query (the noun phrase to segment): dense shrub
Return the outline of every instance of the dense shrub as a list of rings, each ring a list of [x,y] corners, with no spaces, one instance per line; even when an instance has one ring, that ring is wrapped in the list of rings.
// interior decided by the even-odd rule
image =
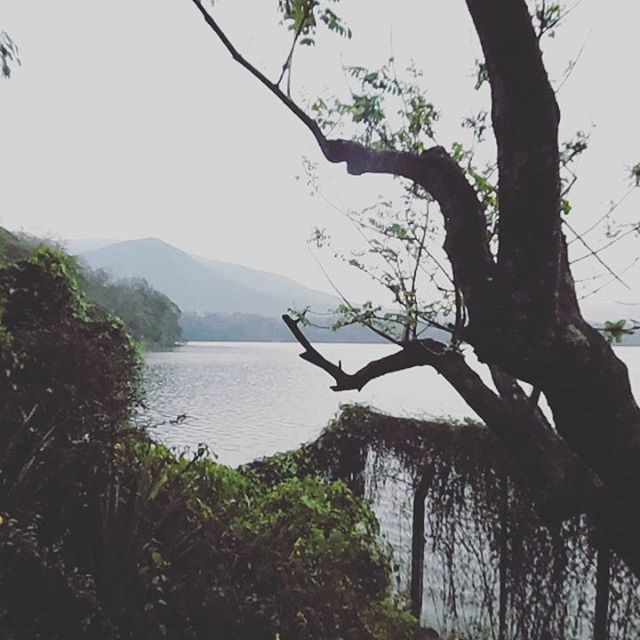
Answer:
[[[377,539],[377,523],[367,504],[355,498],[342,482],[330,483],[315,479],[291,479],[271,486],[207,459],[177,457],[161,446],[138,437],[119,448],[120,474],[111,485],[105,509],[103,544],[95,549],[104,566],[96,571],[96,590],[112,621],[131,638],[183,637],[208,638],[214,628],[221,638],[247,640],[353,638],[415,637],[415,624],[388,596],[389,579],[388,566]]]
[[[77,497],[88,489],[75,484],[93,475],[97,478],[107,471],[103,466],[105,452],[126,420],[139,397],[139,359],[134,347],[122,329],[121,323],[87,305],[78,289],[73,261],[62,254],[45,250],[37,252],[31,259],[19,262],[0,270],[0,382],[0,494],[10,507],[21,509],[25,502],[16,505],[12,497],[19,494],[41,512],[56,508],[62,528],[68,499],[72,510],[76,508]]]
[[[43,250],[0,270],[0,638],[157,640],[217,637],[232,640],[379,639],[393,637],[401,640],[415,637],[416,625],[388,594],[389,576],[387,561],[377,542],[377,524],[367,504],[354,497],[344,484],[276,473],[272,482],[251,471],[237,472],[209,460],[204,449],[191,456],[179,456],[127,426],[131,411],[139,400],[140,358],[120,323],[87,303],[78,285],[75,263],[62,253]]]

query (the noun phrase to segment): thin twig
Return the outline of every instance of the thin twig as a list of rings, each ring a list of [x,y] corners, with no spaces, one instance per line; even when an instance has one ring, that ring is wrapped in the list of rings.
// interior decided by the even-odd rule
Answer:
[[[626,288],[631,291],[631,287],[624,282],[604,261],[598,254],[598,252],[594,251],[584,239],[569,223],[566,219],[562,219],[563,222],[589,252],[614,278],[616,280]],[[585,257],[584,255],[583,257],[573,262],[577,262]]]

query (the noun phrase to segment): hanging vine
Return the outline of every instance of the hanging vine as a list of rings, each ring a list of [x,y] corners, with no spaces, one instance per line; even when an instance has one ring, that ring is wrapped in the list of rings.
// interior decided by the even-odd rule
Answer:
[[[406,508],[398,508],[399,516],[383,519],[382,526],[394,539],[406,541],[395,552],[401,588],[409,581],[411,545],[406,543],[407,531],[411,532],[411,499],[422,479],[428,475],[425,494],[423,622],[438,629],[443,638],[492,638],[503,640],[593,639],[594,635],[596,586],[597,538],[594,526],[585,516],[575,516],[564,521],[543,521],[535,508],[536,495],[497,438],[479,422],[431,422],[394,418],[354,406],[347,406],[317,440],[296,450],[253,463],[251,469],[276,482],[289,475],[318,475],[345,480],[357,494],[364,494],[383,511],[388,508],[394,484],[398,495],[406,496]],[[612,558],[608,631],[609,640],[623,640],[640,636],[640,601],[637,580],[618,558]]]

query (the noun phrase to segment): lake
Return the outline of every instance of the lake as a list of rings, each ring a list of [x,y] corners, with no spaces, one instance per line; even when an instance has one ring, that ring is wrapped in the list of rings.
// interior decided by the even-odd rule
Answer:
[[[302,349],[297,343],[192,342],[168,352],[146,354],[146,408],[143,418],[151,434],[163,443],[179,449],[194,448],[203,442],[223,463],[233,466],[280,451],[290,449],[315,438],[337,412],[341,403],[361,403],[395,415],[428,418],[447,416],[459,419],[469,416],[476,417],[444,379],[426,366],[389,375],[371,382],[361,391],[335,393],[328,388],[334,381],[327,373],[297,357]],[[384,344],[319,344],[318,351],[334,362],[341,361],[345,370],[351,372],[373,359],[392,353],[397,347]],[[615,350],[629,368],[634,392],[640,398],[640,349],[636,347],[620,347]],[[484,366],[476,362],[474,366],[487,381],[490,377]]]

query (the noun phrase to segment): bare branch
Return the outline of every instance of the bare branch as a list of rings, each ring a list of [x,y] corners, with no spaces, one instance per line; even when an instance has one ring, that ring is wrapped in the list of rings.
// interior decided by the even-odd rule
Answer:
[[[593,255],[598,256],[599,253],[609,248],[628,236],[633,233],[638,233],[640,230],[640,225],[634,223],[628,230],[614,238],[597,249],[593,250],[573,260],[570,264],[575,264],[582,261],[587,258],[591,257]],[[614,272],[615,279],[619,279],[618,278]],[[624,285],[629,288],[627,284]]]
[[[253,65],[238,51],[210,13],[206,9],[203,5],[202,0],[192,0],[195,5],[202,15],[207,24],[214,32],[234,59],[281,101],[293,113],[303,122],[315,137],[320,147],[324,149],[327,141],[316,122],[305,113],[290,97],[280,90],[278,84],[271,81],[259,70]]]
[[[634,192],[636,187],[632,186],[624,195],[615,202],[611,202],[607,211],[603,214],[593,223],[580,235],[585,236],[595,229],[599,227],[601,223],[611,215],[618,207],[622,205],[627,198]]]
[[[589,253],[573,262],[579,261],[589,256],[593,256],[605,269],[609,274],[613,276],[613,279],[617,281],[627,289],[631,291],[631,287],[625,282],[621,278],[617,273],[613,271],[611,267],[599,256],[599,252],[595,251],[585,240],[582,235],[578,233],[566,219],[562,219],[564,224],[574,235],[577,240],[588,250]]]
[[[612,278],[607,280],[606,282],[582,294],[579,299],[582,300],[594,295],[604,289],[605,289],[616,280]],[[619,274],[623,275],[636,265],[640,261],[640,257],[636,257],[633,261],[626,266]],[[602,274],[597,277],[603,277],[607,274]]]
[[[346,373],[341,366],[329,361],[316,350],[300,329],[296,320],[286,314],[281,317],[293,335],[305,350],[299,357],[329,373],[337,383],[330,388],[335,391],[356,390],[360,391],[367,383],[374,379],[396,371],[404,370],[412,367],[426,365],[435,354],[430,355],[427,349],[403,349],[391,355],[371,362],[353,374]],[[438,345],[437,341],[428,341]]]
[[[570,61],[568,66],[562,78],[556,88],[556,95],[560,92],[566,82],[572,74],[576,67],[584,51],[589,40],[591,34],[589,34],[583,43],[578,52],[575,58]]]
[[[285,105],[312,133],[326,159],[333,163],[346,162],[349,174],[356,175],[371,173],[390,174],[407,178],[419,184],[439,202],[444,217],[447,236],[445,247],[468,307],[480,311],[487,294],[487,289],[493,277],[493,259],[489,249],[484,212],[473,188],[467,180],[462,170],[442,147],[436,146],[418,155],[402,151],[369,149],[356,142],[340,139],[328,140],[316,122],[282,90],[253,65],[237,50],[212,16],[204,7],[201,0],[193,0],[204,19],[234,59]]]

